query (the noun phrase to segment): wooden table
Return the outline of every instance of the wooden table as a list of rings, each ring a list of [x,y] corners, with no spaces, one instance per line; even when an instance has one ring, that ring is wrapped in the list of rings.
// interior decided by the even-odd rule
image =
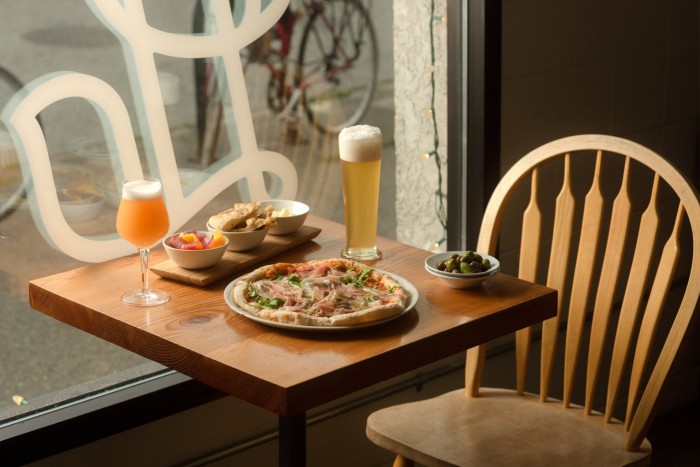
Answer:
[[[458,290],[449,288],[424,270],[424,259],[431,253],[382,237],[377,241],[385,257],[374,266],[403,277],[418,288],[420,296],[414,309],[393,321],[374,327],[342,332],[316,332],[283,330],[252,321],[232,311],[224,302],[223,290],[233,277],[203,288],[152,276],[150,285],[168,291],[172,298],[168,303],[148,309],[124,305],[119,297],[126,289],[138,287],[140,282],[138,259],[132,256],[29,281],[30,306],[43,313],[178,371],[226,393],[278,414],[280,437],[280,465],[304,465],[306,453],[305,423],[308,410],[361,389],[553,316],[556,311],[556,291],[499,273],[477,289]],[[345,240],[344,226],[310,215],[306,224],[323,229],[318,237],[267,262],[283,261],[292,262],[338,257]],[[152,252],[152,264],[165,258],[163,252],[158,249]]]

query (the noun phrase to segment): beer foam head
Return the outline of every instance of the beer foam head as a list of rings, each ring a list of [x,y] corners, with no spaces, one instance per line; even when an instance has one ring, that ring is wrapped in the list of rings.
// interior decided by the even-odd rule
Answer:
[[[124,182],[123,185],[122,197],[125,199],[134,200],[145,200],[157,198],[161,196],[161,181],[154,179],[146,179],[142,180],[129,180]]]
[[[338,138],[340,159],[351,162],[367,162],[381,159],[382,134],[380,129],[376,127],[367,125],[358,125],[350,127],[344,128],[340,133]]]

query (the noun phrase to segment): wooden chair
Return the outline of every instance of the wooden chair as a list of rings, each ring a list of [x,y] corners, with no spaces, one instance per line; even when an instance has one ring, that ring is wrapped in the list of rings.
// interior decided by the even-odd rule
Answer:
[[[528,280],[545,283],[559,292],[559,314],[538,327],[521,330],[516,335],[515,390],[480,387],[486,350],[485,345],[467,350],[465,387],[431,399],[382,409],[369,415],[366,432],[372,442],[397,454],[395,465],[487,465],[560,466],[649,465],[651,445],[645,438],[688,328],[693,323],[700,290],[700,207],[696,192],[672,165],[653,152],[633,142],[611,136],[583,135],[552,141],[526,155],[509,170],[495,190],[484,215],[476,250],[496,255],[499,238],[502,244],[518,230],[505,220],[512,219],[509,209],[517,205],[516,224],[520,224],[519,259],[505,261],[509,254],[518,257],[518,237],[509,251],[503,244],[498,251],[503,268],[517,261],[513,274]],[[532,343],[540,345],[539,397],[525,388],[538,380],[526,380],[532,336],[541,336]],[[554,384],[561,384],[560,397],[553,398]],[[578,390],[583,397],[578,406],[572,400]],[[563,374],[561,379],[551,378],[555,368]],[[585,366],[585,374],[577,374],[577,366]],[[556,342],[561,330],[563,342]]]

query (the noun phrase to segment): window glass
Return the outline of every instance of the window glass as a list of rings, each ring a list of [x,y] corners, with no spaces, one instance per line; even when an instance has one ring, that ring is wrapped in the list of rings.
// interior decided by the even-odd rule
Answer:
[[[240,53],[257,149],[280,154],[293,163],[298,179],[297,199],[310,205],[313,213],[342,223],[342,196],[337,149],[337,131],[348,124],[363,123],[381,127],[384,137],[379,234],[395,238],[393,116],[392,12],[387,4],[326,0],[323,18],[308,6],[315,1],[292,1],[289,10],[273,28]],[[142,167],[148,173],[153,154],[172,148],[177,171],[157,174],[179,179],[185,197],[217,172],[226,161],[241,157],[240,118],[231,106],[217,104],[230,98],[229,90],[218,85],[215,59],[181,59],[158,54],[154,56],[168,130],[167,141],[148,132],[143,102],[154,97],[133,92],[130,59],[116,33],[104,25],[85,0],[3,0],[0,21],[0,108],[5,107],[21,87],[58,72],[70,71],[99,78],[117,93],[127,110]],[[0,282],[0,352],[0,423],[164,369],[159,365],[58,322],[30,308],[27,296],[28,280],[87,264],[55,248],[37,218],[31,195],[33,173],[20,163],[17,147],[6,123],[0,123]],[[119,173],[114,169],[100,111],[84,99],[68,97],[39,112],[38,120],[44,135],[61,210],[72,231],[84,238],[114,236]],[[144,13],[150,26],[169,33],[206,35],[217,31],[197,0],[143,0]],[[209,216],[249,197],[244,181],[235,182],[176,228],[202,228]],[[356,54],[359,72],[343,74],[341,53]],[[271,195],[276,195],[276,174],[265,172],[264,183]],[[319,26],[326,20],[349,33],[333,35]],[[138,282],[138,262],[134,262],[134,287]],[[241,13],[234,8],[234,25]]]

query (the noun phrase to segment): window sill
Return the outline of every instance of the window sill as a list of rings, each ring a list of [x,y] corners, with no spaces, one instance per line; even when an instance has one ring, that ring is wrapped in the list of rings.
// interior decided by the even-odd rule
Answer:
[[[90,394],[73,401],[68,401],[23,417],[16,418],[0,427],[0,456],[7,465],[25,464],[85,444],[202,404],[224,396],[221,392],[171,370],[167,369],[96,393]]]

